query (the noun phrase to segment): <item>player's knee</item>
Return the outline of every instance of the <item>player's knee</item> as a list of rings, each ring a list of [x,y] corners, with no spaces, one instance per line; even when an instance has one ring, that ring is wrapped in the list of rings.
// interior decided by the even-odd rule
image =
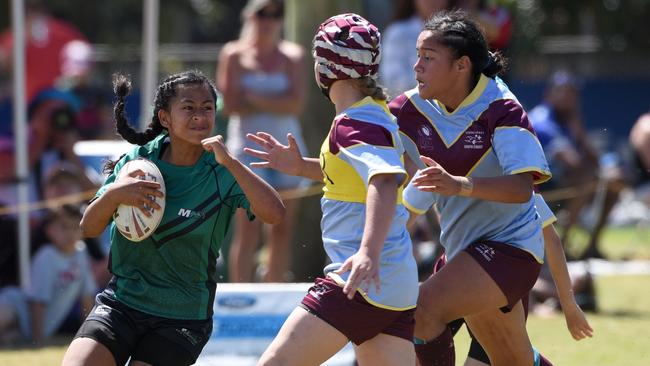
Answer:
[[[257,366],[282,366],[291,364],[290,359],[282,356],[274,352],[270,352],[266,351],[260,359],[257,364]]]
[[[522,350],[510,350],[509,352],[504,349],[502,349],[496,354],[493,353],[489,355],[493,366],[534,366],[534,354],[532,349]]]

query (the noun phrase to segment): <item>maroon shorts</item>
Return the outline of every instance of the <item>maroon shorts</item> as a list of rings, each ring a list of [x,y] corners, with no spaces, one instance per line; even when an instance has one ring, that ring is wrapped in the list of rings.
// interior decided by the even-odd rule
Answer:
[[[343,292],[343,288],[330,278],[317,278],[313,286],[308,290],[308,294],[303,298],[301,306],[309,312],[317,316],[341,332],[355,344],[359,345],[381,333],[403,338],[411,342],[413,338],[414,326],[414,316],[415,308],[403,311],[397,311],[380,308],[369,303],[357,292],[351,301]]]
[[[536,281],[542,265],[534,258],[534,256],[526,251],[507,244],[491,241],[480,241],[472,244],[464,250],[473,257],[490,276],[496,283],[507,298],[508,304],[500,309],[504,312],[510,312],[515,304],[526,297]]]
[[[436,261],[434,265],[434,270],[433,268],[432,276],[441,270],[443,266],[447,263],[447,256],[443,253]],[[530,293],[530,289],[521,299],[524,311],[525,316],[527,319]],[[512,309],[508,306],[500,309],[505,312],[508,312]]]

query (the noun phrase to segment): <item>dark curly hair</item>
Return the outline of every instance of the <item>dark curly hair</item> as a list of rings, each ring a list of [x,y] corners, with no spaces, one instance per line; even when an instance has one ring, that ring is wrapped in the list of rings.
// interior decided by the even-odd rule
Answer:
[[[114,118],[116,125],[116,130],[119,135],[131,144],[144,145],[153,139],[165,130],[158,117],[158,113],[161,109],[169,112],[169,104],[171,99],[176,96],[177,90],[177,86],[182,85],[202,84],[208,86],[215,102],[217,101],[217,94],[216,89],[211,80],[198,70],[190,70],[170,75],[160,84],[156,93],[154,101],[154,109],[152,119],[147,128],[144,132],[139,132],[130,126],[129,122],[125,114],[125,97],[130,93],[132,86],[130,78],[126,75],[119,73],[113,74],[113,87],[117,100],[114,105]],[[104,167],[104,172],[112,172],[115,162],[108,162]]]
[[[506,59],[499,53],[489,51],[487,42],[483,33],[479,27],[465,12],[458,10],[444,11],[437,13],[425,22],[423,31],[431,31],[438,42],[447,47],[451,50],[457,59],[466,55],[471,60],[472,66],[473,85],[477,83],[481,73],[491,78],[493,78],[503,72],[507,65]]]

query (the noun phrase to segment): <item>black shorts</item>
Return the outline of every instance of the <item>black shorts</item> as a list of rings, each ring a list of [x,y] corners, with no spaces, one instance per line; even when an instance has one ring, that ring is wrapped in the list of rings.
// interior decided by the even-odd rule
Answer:
[[[76,334],[74,338],[91,338],[106,346],[114,356],[117,365],[125,365],[129,358],[157,366],[162,365],[177,366],[194,364],[211,335],[213,326],[212,319],[200,320],[179,320],[160,317],[147,314],[129,307],[104,293],[96,295],[96,304]]]

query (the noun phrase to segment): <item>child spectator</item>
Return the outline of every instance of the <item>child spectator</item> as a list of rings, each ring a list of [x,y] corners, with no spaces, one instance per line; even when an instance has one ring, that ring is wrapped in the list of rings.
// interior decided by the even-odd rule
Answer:
[[[87,312],[92,308],[96,285],[90,269],[89,259],[85,246],[81,240],[81,232],[79,222],[82,216],[77,206],[66,205],[48,214],[45,230],[50,243],[43,246],[34,256],[31,269],[31,285],[24,294],[19,288],[9,287],[0,292],[0,327],[1,341],[10,341],[17,336],[30,340],[35,344],[40,345],[55,333],[76,302],[81,299],[83,313]]]

